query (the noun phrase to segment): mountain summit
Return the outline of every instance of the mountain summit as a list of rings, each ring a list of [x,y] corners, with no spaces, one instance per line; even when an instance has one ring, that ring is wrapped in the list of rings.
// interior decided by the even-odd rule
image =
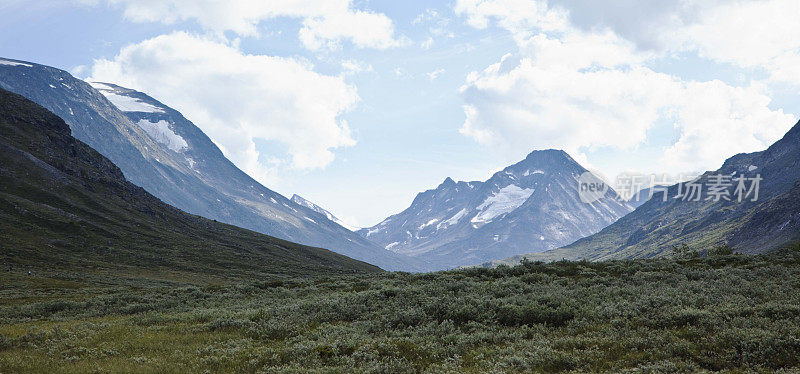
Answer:
[[[631,213],[596,234],[577,241],[565,247],[546,252],[513,257],[496,263],[517,264],[522,257],[537,260],[581,259],[594,260],[643,258],[673,255],[674,249],[685,245],[694,250],[705,251],[718,245],[728,245],[743,253],[759,253],[774,249],[800,239],[800,121],[784,137],[763,151],[736,155],[727,160],[719,170],[706,172],[695,180],[670,186],[666,193],[659,192]],[[740,177],[750,181],[745,187],[751,193],[739,202],[737,195],[738,181]],[[698,199],[682,199],[692,185],[701,186]],[[709,189],[717,179],[727,181],[719,190]],[[760,181],[755,189],[752,182],[754,178]],[[722,194],[728,198],[715,198],[715,194]]]
[[[523,160],[496,173],[488,181],[457,182],[448,177],[436,188],[418,194],[409,208],[386,219],[377,225],[358,231],[365,237],[395,252],[419,258],[440,269],[480,263],[492,259],[504,258],[511,254],[546,250],[558,247],[596,232],[633,210],[610,188],[594,202],[586,203],[581,201],[578,190],[579,178],[589,172],[562,150],[543,150],[532,152]]]

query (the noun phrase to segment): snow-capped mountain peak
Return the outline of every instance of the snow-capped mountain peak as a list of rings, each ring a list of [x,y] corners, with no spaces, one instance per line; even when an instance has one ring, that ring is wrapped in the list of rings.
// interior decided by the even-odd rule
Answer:
[[[546,250],[567,244],[579,238],[596,232],[632,210],[612,189],[600,200],[591,204],[581,203],[578,193],[578,177],[587,171],[562,150],[533,151],[523,160],[499,171],[486,181],[458,182],[448,177],[434,189],[419,193],[410,207],[373,227],[360,230],[360,234],[392,251],[420,258],[431,263],[439,269],[480,263],[492,258],[505,258],[507,254]]]

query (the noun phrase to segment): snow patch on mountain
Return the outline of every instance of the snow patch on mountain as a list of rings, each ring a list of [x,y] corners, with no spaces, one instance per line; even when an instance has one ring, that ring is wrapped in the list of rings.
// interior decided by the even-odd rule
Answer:
[[[147,120],[139,120],[137,123],[141,128],[145,130],[150,137],[160,143],[165,145],[170,149],[176,152],[180,152],[188,149],[188,143],[181,136],[177,134],[169,127],[169,122],[162,120],[154,123]]]
[[[437,230],[449,227],[450,226],[456,225],[460,220],[462,218],[467,215],[467,210],[464,208],[448,219],[444,221],[443,221],[437,225]]]
[[[104,90],[111,91],[111,92],[115,91],[114,87],[110,86],[110,85],[99,82],[88,82],[89,85],[94,88],[101,91]]]
[[[163,109],[144,102],[136,98],[127,96],[120,95],[102,90],[100,92],[115,106],[120,110],[126,112],[134,112],[157,113],[164,113]]]
[[[500,215],[511,212],[523,204],[533,193],[535,189],[529,188],[524,189],[514,185],[510,185],[501,189],[487,198],[482,204],[476,208],[481,212],[470,221],[476,223],[485,223]]]
[[[164,109],[144,102],[137,98],[125,95],[121,95],[117,93],[115,88],[109,85],[98,82],[88,82],[91,86],[99,91],[103,95],[116,107],[120,110],[126,112],[162,113],[165,113]]]
[[[432,219],[428,221],[429,222],[423,224],[419,226],[419,230],[421,230],[439,221],[438,219]]]
[[[13,66],[33,67],[33,65],[18,62],[2,59],[0,59],[0,65]]]

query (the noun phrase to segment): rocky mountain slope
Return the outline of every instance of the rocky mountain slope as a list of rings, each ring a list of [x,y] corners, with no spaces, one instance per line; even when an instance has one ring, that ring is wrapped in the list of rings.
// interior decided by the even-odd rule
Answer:
[[[304,206],[314,211],[323,215],[330,220],[346,228],[351,231],[356,231],[360,229],[360,228],[350,225],[344,222],[327,210],[316,204],[296,194],[294,194],[290,200],[294,202],[299,205]]]
[[[141,188],[126,181],[120,169],[89,146],[71,136],[69,127],[62,119],[23,97],[0,89],[0,249],[0,258],[5,269],[68,274],[78,272],[84,274],[109,273],[119,278],[130,277],[165,280],[172,279],[191,279],[202,275],[203,279],[256,279],[267,275],[306,276],[380,271],[377,267],[322,249],[299,245],[186,213],[164,203]]]
[[[227,160],[217,146],[198,128],[178,112],[143,93],[106,83],[93,83],[94,87],[62,70],[27,62],[4,60],[8,63],[0,64],[0,87],[24,96],[48,109],[65,120],[76,138],[86,143],[114,162],[131,182],[142,187],[165,202],[187,212],[302,244],[327,248],[350,257],[368,262],[388,270],[424,270],[412,260],[385,250],[330,220],[326,216],[291,201],[258,183]]]
[[[588,171],[561,150],[533,151],[522,161],[498,172],[485,182],[456,182],[448,178],[436,188],[417,195],[410,207],[373,227],[359,230],[363,236],[394,251],[421,259],[440,269],[473,264],[532,251],[543,251],[561,246],[594,233],[633,210],[610,188],[595,201],[584,203],[578,193],[578,179]]]
[[[675,247],[686,245],[695,250],[702,251],[717,245],[728,245],[741,252],[758,253],[778,248],[800,238],[800,185],[800,122],[781,139],[764,151],[732,156],[718,170],[707,172],[696,180],[668,187],[666,199],[661,191],[633,212],[596,234],[580,240],[568,246],[544,253],[533,253],[504,260],[498,263],[518,263],[523,257],[537,260],[582,259],[594,260],[639,258],[671,255]],[[701,185],[700,194],[688,199],[683,198],[693,189],[692,185]],[[738,178],[742,178],[745,187],[738,194],[739,184]],[[723,186],[720,190],[712,189],[714,185]],[[755,189],[755,179],[760,179]],[[721,177],[725,183],[718,183]]]

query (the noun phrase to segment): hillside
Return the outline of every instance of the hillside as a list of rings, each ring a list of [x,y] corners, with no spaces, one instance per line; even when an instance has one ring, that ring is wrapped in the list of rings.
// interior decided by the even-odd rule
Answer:
[[[800,238],[800,208],[797,203],[800,192],[800,122],[781,139],[764,151],[738,155],[728,158],[719,170],[707,172],[694,181],[705,186],[698,200],[675,198],[690,190],[689,182],[670,186],[665,200],[663,192],[656,193],[651,199],[623,218],[596,234],[579,240],[565,247],[543,253],[530,253],[494,263],[516,264],[523,258],[538,260],[581,259],[595,260],[645,258],[671,255],[675,247],[705,248],[721,245],[728,245],[743,253],[760,253],[780,247]],[[752,193],[740,202],[736,197],[737,177],[752,178],[760,177],[757,200]],[[732,184],[724,188],[730,200],[714,198],[707,186],[718,175],[730,176]],[[752,181],[746,184],[748,191],[752,186]]]
[[[310,276],[379,271],[376,267],[321,249],[299,245],[185,213],[162,202],[142,189],[126,181],[122,173],[113,163],[85,144],[72,137],[66,123],[45,109],[18,95],[0,89],[0,255],[4,270],[37,274],[113,274],[122,282],[125,278],[222,280],[255,279],[266,276]]]
[[[0,87],[28,98],[62,118],[70,127],[74,136],[99,152],[120,168],[127,179],[167,203],[184,211],[301,244],[324,248],[390,270],[424,270],[410,259],[383,249],[329,219],[324,215],[296,203],[260,184],[230,162],[207,135],[179,112],[143,93],[108,83],[87,83],[62,70],[38,64],[13,62],[0,65]]]

